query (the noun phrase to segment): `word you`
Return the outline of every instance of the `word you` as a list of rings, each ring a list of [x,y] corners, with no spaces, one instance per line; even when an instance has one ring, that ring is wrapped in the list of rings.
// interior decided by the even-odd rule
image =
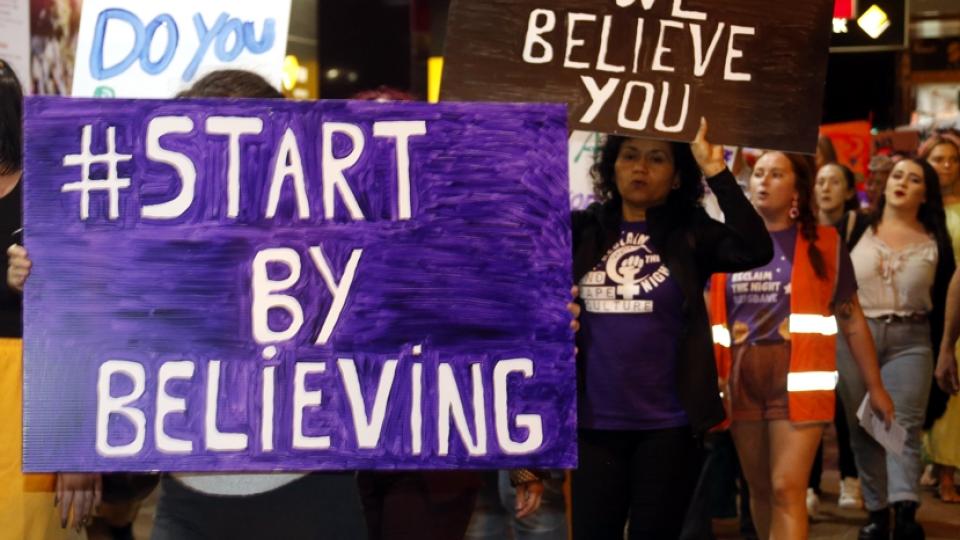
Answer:
[[[723,81],[750,82],[753,75],[738,70],[737,61],[745,56],[739,40],[756,34],[756,28],[720,22],[710,26],[707,12],[682,9],[682,0],[673,0],[670,17],[649,22],[643,17],[628,18],[609,14],[601,15],[585,12],[557,13],[554,9],[540,8],[532,10],[529,15],[522,53],[523,62],[536,65],[558,64],[565,69],[583,71],[580,79],[592,102],[579,120],[584,123],[592,123],[608,104],[620,103],[617,118],[619,127],[640,131],[648,129],[654,104],[659,99],[652,127],[662,133],[677,133],[685,130],[690,103],[691,83],[682,83],[683,96],[678,117],[671,122],[667,117],[668,104],[675,89],[666,79],[658,86],[649,81],[635,80],[631,76],[642,72],[676,74],[680,70],[690,69],[690,73],[679,73],[688,79],[705,77],[715,57],[723,58]],[[689,39],[692,46],[693,58],[686,62],[673,58],[673,50],[681,39]],[[639,116],[629,117],[628,112],[637,108],[631,105],[638,100],[642,104]],[[623,8],[633,6],[635,0],[616,0],[617,6]],[[642,10],[651,10],[656,0],[641,0]],[[597,24],[600,29],[598,40],[589,40],[583,36],[596,35]],[[623,36],[632,35],[632,40],[611,39],[611,35]],[[646,52],[652,47],[652,55]]]

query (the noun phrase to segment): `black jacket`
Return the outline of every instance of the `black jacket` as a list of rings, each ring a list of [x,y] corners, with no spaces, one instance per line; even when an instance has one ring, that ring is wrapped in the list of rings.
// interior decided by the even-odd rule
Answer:
[[[677,382],[680,401],[688,415],[693,432],[700,435],[724,419],[723,407],[719,397],[711,331],[703,295],[704,286],[713,273],[743,271],[767,264],[773,257],[772,242],[762,220],[748,201],[731,173],[727,170],[707,180],[725,216],[725,224],[710,218],[702,208],[680,209],[665,205],[647,210],[647,223],[651,241],[683,293],[683,325],[677,362]],[[621,207],[609,202],[604,204],[595,203],[585,210],[573,213],[572,220],[574,258],[573,263],[575,283],[596,266],[620,236]],[[584,357],[585,345],[579,342],[578,367],[590,360]],[[580,388],[584,385],[583,372],[580,368]]]

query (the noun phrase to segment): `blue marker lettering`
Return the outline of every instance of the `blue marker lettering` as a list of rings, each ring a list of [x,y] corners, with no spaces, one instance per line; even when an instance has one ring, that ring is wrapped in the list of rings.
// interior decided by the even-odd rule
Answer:
[[[145,35],[145,45],[142,50],[140,59],[141,67],[147,74],[155,75],[163,71],[169,64],[172,60],[176,52],[178,44],[178,28],[176,23],[170,15],[166,14],[162,14],[151,21],[146,28]],[[167,45],[161,58],[155,63],[150,60],[150,53],[154,37],[157,30],[162,24],[166,24],[167,30]]]
[[[102,80],[116,76],[124,72],[136,61],[145,40],[143,24],[137,16],[126,10],[118,8],[110,8],[101,12],[97,19],[89,63],[90,72],[92,77],[97,80]],[[135,41],[132,49],[123,60],[111,67],[105,68],[103,64],[103,48],[107,26],[111,19],[126,22],[130,25],[135,35]]]
[[[216,36],[227,20],[227,16],[224,12],[219,16],[212,28],[208,29],[201,14],[198,13],[194,15],[193,20],[199,41],[199,45],[190,63],[185,70],[182,76],[182,81],[189,82],[193,78],[203,58]]]
[[[255,54],[261,54],[271,49],[275,41],[275,22],[274,18],[269,18],[264,21],[264,28],[260,40],[256,40],[254,24],[246,21],[243,25],[243,31],[244,41],[248,50]]]
[[[244,43],[241,31],[241,24],[238,19],[232,18],[225,23],[218,33],[216,41],[215,52],[216,57],[221,61],[228,62],[237,58],[244,48]],[[226,44],[232,34],[233,38],[233,45],[230,50],[226,50]]]

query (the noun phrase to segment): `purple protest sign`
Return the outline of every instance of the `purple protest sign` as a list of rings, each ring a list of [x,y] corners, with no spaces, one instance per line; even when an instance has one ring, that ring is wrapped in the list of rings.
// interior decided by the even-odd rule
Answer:
[[[575,368],[567,302],[571,282],[566,110],[558,105],[440,104],[346,102],[87,100],[29,98],[26,105],[25,244],[35,264],[25,292],[24,465],[26,471],[163,470],[167,471],[555,467],[575,466]]]

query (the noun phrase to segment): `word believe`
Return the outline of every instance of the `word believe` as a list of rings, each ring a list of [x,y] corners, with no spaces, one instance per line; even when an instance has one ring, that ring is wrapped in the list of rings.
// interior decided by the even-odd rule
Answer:
[[[683,83],[683,95],[676,119],[667,119],[667,113],[673,89],[669,81],[662,80],[658,89],[654,83],[626,78],[642,72],[676,73],[680,66],[691,66],[692,73],[683,74],[685,79],[705,77],[715,56],[723,57],[723,81],[751,82],[751,74],[736,70],[735,61],[745,56],[739,41],[756,34],[756,28],[720,22],[709,29],[706,12],[683,10],[680,0],[673,0],[671,16],[680,20],[661,19],[650,29],[642,16],[630,21],[610,14],[601,16],[586,12],[568,12],[559,25],[557,11],[550,9],[533,9],[529,15],[522,53],[523,62],[534,65],[560,63],[564,69],[586,71],[580,79],[592,102],[578,121],[587,124],[593,122],[609,103],[619,102],[617,121],[621,128],[642,131],[649,127],[654,103],[659,103],[652,128],[664,133],[679,133],[686,128],[691,98],[691,83]],[[613,53],[626,49],[611,42],[611,35],[621,39],[625,32],[632,35],[632,53],[629,58],[614,58]],[[674,58],[673,50],[684,34],[688,34],[693,54],[689,59]],[[599,41],[588,41],[584,35],[595,35],[598,24],[600,28]],[[644,10],[653,8],[654,0],[640,2]],[[617,6],[622,7],[633,5],[632,1],[617,0]],[[625,28],[614,28],[615,21]],[[639,107],[639,115],[630,113]],[[643,61],[645,57],[650,59],[648,64]]]

